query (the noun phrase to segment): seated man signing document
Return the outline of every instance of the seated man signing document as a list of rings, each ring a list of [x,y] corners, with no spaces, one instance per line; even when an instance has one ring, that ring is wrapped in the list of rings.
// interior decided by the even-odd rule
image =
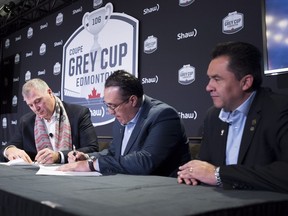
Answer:
[[[120,173],[125,174],[153,175],[170,176],[176,177],[179,165],[188,161],[190,157],[187,139],[183,125],[177,111],[172,107],[160,101],[144,95],[141,82],[134,76],[127,72],[119,70],[109,76],[105,83],[104,96],[104,100],[109,112],[116,117],[113,128],[113,140],[108,149],[101,152],[96,152],[86,161],[86,155],[78,150],[75,157],[71,151],[68,155],[71,163],[60,166],[59,170],[64,171],[98,171],[104,174]]]
[[[90,112],[88,108],[74,104],[70,104],[63,102],[57,97],[53,93],[46,82],[38,78],[27,81],[23,86],[22,93],[24,100],[33,112],[30,112],[21,117],[17,129],[9,141],[7,145],[2,147],[2,151],[0,154],[0,159],[3,161],[11,160],[20,158],[29,163],[36,159],[40,164],[63,163],[68,162],[67,154],[71,151],[73,146],[81,151],[88,153],[91,152],[98,151],[98,145],[96,131],[92,124]]]

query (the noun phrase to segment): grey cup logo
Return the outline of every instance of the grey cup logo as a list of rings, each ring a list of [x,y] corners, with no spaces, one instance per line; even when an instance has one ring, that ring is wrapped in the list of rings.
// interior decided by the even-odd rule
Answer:
[[[5,44],[5,48],[9,48],[10,44],[10,40],[8,39],[6,39]]]
[[[152,35],[148,37],[144,42],[144,53],[149,54],[150,54],[156,51],[157,49],[158,39]]]
[[[61,71],[61,64],[58,62],[56,62],[53,68],[53,74],[55,75],[59,75]]]
[[[32,38],[33,34],[33,28],[31,27],[30,26],[27,32],[27,37],[28,39]]]
[[[113,122],[115,117],[111,115],[103,102],[104,96],[104,85],[107,78],[115,71],[120,69],[124,69],[138,77],[138,46],[139,24],[138,20],[124,13],[114,13],[112,4],[108,3],[103,7],[84,14],[82,20],[82,24],[70,37],[65,43],[63,47],[62,75],[61,94],[62,100],[72,103],[80,104],[89,108],[91,115],[91,119],[94,126],[98,126],[107,124]]]
[[[27,71],[25,75],[25,81],[27,81],[31,79],[31,72],[29,71]]]
[[[17,64],[20,62],[20,55],[18,54],[16,54],[14,59],[14,63]]]
[[[94,36],[94,43],[91,49],[91,50],[95,50],[99,51],[101,49],[100,45],[98,41],[98,36],[99,32],[103,29],[105,25],[108,21],[113,11],[113,6],[111,3],[107,3],[105,6],[105,7],[100,8],[90,13],[88,12],[84,14],[83,18],[82,23],[85,29]]]
[[[244,15],[241,13],[237,13],[237,11],[230,13],[225,17],[222,22],[222,32],[225,34],[232,34],[236,33],[242,29],[243,29],[244,25]]]
[[[12,99],[12,105],[13,107],[17,106],[18,99],[16,95],[14,95],[14,97]]]
[[[7,128],[7,118],[5,116],[2,120],[2,126],[3,128]]]
[[[39,50],[39,53],[41,56],[45,54],[46,52],[46,44],[42,43]]]
[[[56,18],[56,25],[58,26],[62,24],[63,22],[63,14],[61,13],[59,13]]]
[[[196,0],[179,0],[179,6],[184,7],[188,6],[194,2]]]
[[[178,71],[178,82],[183,85],[188,85],[194,82],[195,80],[195,68],[189,64],[185,65]]]
[[[94,0],[93,3],[93,8],[95,9],[99,7],[103,4],[103,1],[101,0]]]

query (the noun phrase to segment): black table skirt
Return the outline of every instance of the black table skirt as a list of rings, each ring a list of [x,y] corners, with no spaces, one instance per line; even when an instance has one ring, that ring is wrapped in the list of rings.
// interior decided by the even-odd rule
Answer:
[[[37,168],[33,167],[11,167],[0,165],[0,216],[66,216],[70,215],[83,216],[101,215],[110,216],[135,215],[140,216],[167,215],[171,216],[188,215],[222,216],[259,215],[263,216],[278,215],[288,216],[288,194],[260,191],[247,191],[225,190],[218,188],[206,186],[190,186],[182,184],[178,184],[175,178],[152,176],[116,175],[95,177],[65,176],[41,176],[35,175]]]

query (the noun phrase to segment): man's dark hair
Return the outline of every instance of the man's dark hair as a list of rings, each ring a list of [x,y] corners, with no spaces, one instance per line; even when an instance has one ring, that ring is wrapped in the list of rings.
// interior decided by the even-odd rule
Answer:
[[[240,42],[228,42],[224,43],[221,43],[216,46],[212,53],[212,59],[222,56],[229,56],[229,63],[228,68],[235,76],[239,81],[246,75],[251,74],[254,78],[252,89],[253,91],[261,87],[262,81],[262,74],[261,65],[262,57],[259,49],[252,45],[248,43]]]
[[[133,75],[123,70],[118,70],[116,71],[108,77],[105,83],[105,88],[115,86],[120,87],[121,93],[123,98],[127,98],[133,95],[137,96],[138,98],[142,98],[143,94],[143,87],[139,79],[137,78]]]

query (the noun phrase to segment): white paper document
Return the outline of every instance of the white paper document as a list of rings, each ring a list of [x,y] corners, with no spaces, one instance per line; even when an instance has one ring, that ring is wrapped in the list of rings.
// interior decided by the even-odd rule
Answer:
[[[98,172],[77,172],[71,171],[67,172],[59,171],[55,170],[60,166],[50,166],[44,165],[46,166],[40,165],[39,166],[40,168],[36,174],[37,175],[46,175],[63,176],[102,176],[102,174]]]
[[[21,158],[17,158],[19,159],[10,160],[9,162],[1,162],[0,165],[13,166],[38,166],[38,164],[36,163],[29,163],[25,161]]]

